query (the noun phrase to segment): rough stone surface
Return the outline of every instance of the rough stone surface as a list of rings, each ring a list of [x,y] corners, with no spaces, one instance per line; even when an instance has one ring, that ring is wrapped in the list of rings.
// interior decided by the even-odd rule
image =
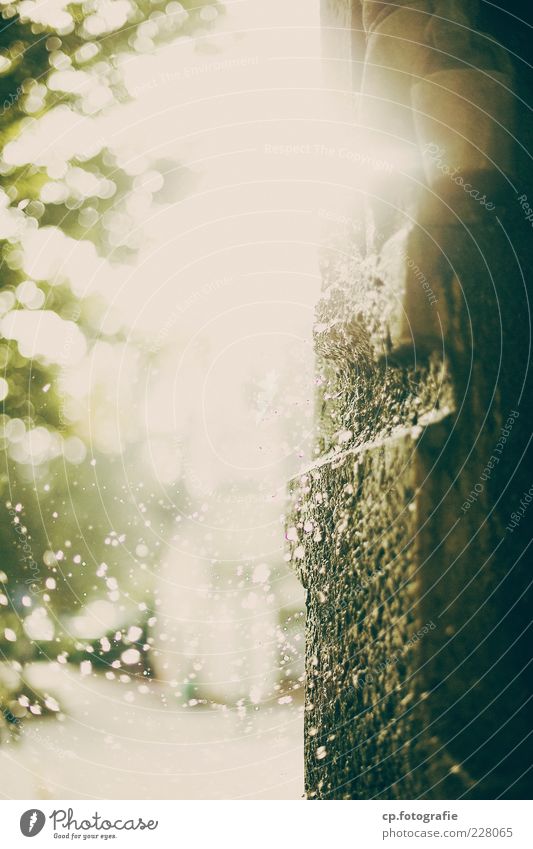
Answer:
[[[526,740],[531,731],[529,665],[531,658],[530,515],[518,505],[533,485],[530,443],[533,390],[530,362],[530,308],[533,259],[531,227],[517,198],[516,186],[494,181],[494,208],[488,208],[446,178],[437,186],[420,184],[406,202],[396,203],[393,186],[381,187],[383,206],[394,210],[383,216],[374,203],[354,196],[353,221],[333,215],[323,254],[324,294],[317,308],[318,460],[292,484],[293,509],[288,531],[292,561],[307,591],[306,787],[308,798],[530,798],[533,787]],[[380,28],[390,4],[365,3],[366,26]],[[531,139],[531,126],[521,123],[515,161],[520,163],[520,145]],[[521,192],[531,186],[531,168],[522,172]],[[412,4],[429,10],[434,4]],[[461,4],[473,14],[475,5]]]

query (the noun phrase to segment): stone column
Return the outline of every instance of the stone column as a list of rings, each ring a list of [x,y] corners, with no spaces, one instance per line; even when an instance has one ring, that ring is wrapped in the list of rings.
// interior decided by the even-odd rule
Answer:
[[[403,152],[392,169],[354,203],[353,227],[339,221],[324,249],[324,295],[317,308],[319,459],[292,483],[291,557],[307,593],[306,792],[309,799],[530,798],[533,778],[525,755],[530,727],[528,663],[531,659],[529,548],[533,495],[530,449],[533,389],[530,370],[531,230],[531,160],[523,155],[529,137],[518,97],[521,68],[492,33],[478,29],[478,3],[438,0],[414,3],[328,3],[324,11],[342,6],[352,22],[363,13],[367,36],[359,104],[347,118],[371,135],[373,148]],[[363,48],[352,27],[343,42],[349,62]]]

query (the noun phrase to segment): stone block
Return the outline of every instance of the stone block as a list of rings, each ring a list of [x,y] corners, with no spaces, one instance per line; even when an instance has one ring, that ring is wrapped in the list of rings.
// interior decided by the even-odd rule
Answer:
[[[474,442],[454,415],[436,412],[419,425],[316,464],[294,482],[290,534],[293,561],[307,592],[306,792],[310,799],[527,798],[532,790],[520,746],[528,731],[528,627],[531,596],[527,566],[518,557],[528,536],[524,527],[520,540],[512,534],[500,537],[508,508],[501,500],[510,469],[524,450],[525,432],[515,414],[501,421],[507,455],[504,465],[487,464],[495,445],[491,432]],[[470,510],[462,509],[480,476],[484,479],[480,501]]]
[[[434,73],[414,85],[412,91],[413,114],[427,179],[431,187],[441,187],[449,199],[453,194],[463,199],[471,189],[474,203],[487,191],[487,182],[492,187],[488,197],[501,194],[495,188],[499,182],[505,189],[506,177],[515,174],[515,97],[512,86],[512,76],[494,71],[451,69]]]
[[[362,111],[378,136],[416,141],[422,151],[439,125],[449,134],[443,141],[474,187],[487,192],[484,202],[430,169],[427,184],[418,186],[416,203],[374,227],[369,256],[348,239],[326,252],[323,299],[319,305],[317,335],[321,459],[292,484],[291,559],[307,591],[306,786],[309,799],[530,798],[533,784],[524,745],[530,732],[529,634],[532,600],[526,557],[531,540],[527,509],[533,495],[530,476],[533,378],[529,360],[532,247],[530,226],[505,181],[514,171],[514,151],[504,145],[501,125],[513,127],[510,57],[497,42],[470,26],[478,12],[478,2],[436,1],[410,4],[363,3],[369,39]],[[383,196],[368,205],[400,208],[392,184],[383,184]]]
[[[384,244],[379,254],[377,274],[385,283],[386,289],[391,294],[388,312],[383,317],[387,323],[390,342],[389,355],[397,361],[404,362],[405,355],[415,365],[417,359],[424,361],[430,351],[445,351],[448,322],[446,303],[443,293],[453,284],[454,273],[438,241],[439,233],[433,234],[418,226],[405,226]]]

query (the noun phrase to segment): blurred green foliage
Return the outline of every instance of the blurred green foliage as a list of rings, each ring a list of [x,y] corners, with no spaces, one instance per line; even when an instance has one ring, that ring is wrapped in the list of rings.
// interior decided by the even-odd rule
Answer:
[[[118,528],[131,527],[131,509],[118,472],[125,459],[110,451],[100,455],[86,445],[86,434],[74,419],[64,415],[65,399],[60,380],[60,366],[52,358],[26,350],[19,340],[0,335],[0,439],[2,454],[0,469],[0,736],[26,718],[58,709],[51,694],[33,692],[23,677],[25,664],[44,657],[74,662],[110,665],[132,641],[127,635],[134,622],[141,659],[130,668],[134,674],[149,674],[149,663],[141,653],[147,649],[147,625],[151,615],[149,567],[141,568],[133,550],[118,544]],[[213,7],[144,0],[88,0],[78,3],[2,2],[0,16],[0,322],[17,312],[53,311],[60,322],[75,320],[89,351],[100,335],[94,317],[99,308],[96,295],[81,302],[66,279],[32,279],[24,265],[24,240],[44,227],[56,227],[69,237],[91,241],[101,255],[126,262],[135,248],[110,234],[107,212],[125,214],[123,205],[133,181],[103,142],[96,149],[53,167],[37,163],[20,163],[5,154],[7,146],[56,110],[93,117],[128,96],[120,75],[120,59],[127,53],[149,53],[164,41],[199,34],[209,28]],[[124,621],[99,635],[77,636],[73,621],[94,600],[112,604]],[[117,594],[117,583],[130,580],[135,572],[135,604],[128,605],[128,589]],[[102,499],[102,488],[106,490],[105,504],[114,504],[111,519]],[[143,543],[141,522],[132,547]],[[128,231],[127,217],[121,229]],[[121,341],[118,333],[110,341]]]

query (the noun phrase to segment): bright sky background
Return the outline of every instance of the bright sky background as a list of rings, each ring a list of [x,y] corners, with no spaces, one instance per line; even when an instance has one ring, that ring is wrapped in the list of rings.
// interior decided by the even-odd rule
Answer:
[[[40,311],[10,317],[2,330],[19,338],[25,350],[58,359],[68,339],[72,377],[65,367],[64,384],[78,397],[86,395],[96,380],[112,382],[115,425],[91,423],[98,447],[121,448],[128,437],[131,404],[146,425],[148,441],[154,434],[196,435],[186,450],[198,478],[216,485],[229,476],[267,475],[276,489],[286,477],[288,455],[296,455],[293,471],[303,452],[286,443],[269,405],[301,406],[309,401],[309,389],[299,383],[294,366],[309,371],[312,317],[319,286],[316,257],[318,199],[315,155],[271,154],[271,145],[308,145],[322,140],[318,6],[316,0],[266,4],[258,0],[231,2],[217,32],[200,40],[181,39],[148,55],[124,56],[123,72],[134,102],[114,105],[98,118],[78,116],[64,108],[55,109],[8,148],[6,158],[14,162],[33,161],[47,166],[51,175],[64,179],[66,158],[81,151],[88,155],[104,143],[118,153],[122,165],[135,176],[155,157],[176,161],[177,202],[153,207],[150,192],[161,187],[161,176],[155,172],[138,179],[127,209],[140,226],[128,236],[140,247],[137,261],[131,266],[112,265],[98,257],[89,242],[74,242],[51,228],[27,234],[24,267],[33,278],[67,277],[77,295],[97,290],[108,298],[109,310],[102,327],[104,332],[126,327],[137,343],[162,351],[158,375],[147,376],[141,399],[128,392],[136,357],[128,345],[112,352],[113,366],[105,343],[96,347],[86,365],[84,339],[71,327],[60,328],[53,314]],[[174,450],[155,446],[151,459],[167,483],[178,471]],[[260,382],[264,410],[251,413],[244,389],[251,379]],[[91,179],[79,169],[67,176],[82,186]],[[89,85],[82,81],[60,80],[61,85]]]

